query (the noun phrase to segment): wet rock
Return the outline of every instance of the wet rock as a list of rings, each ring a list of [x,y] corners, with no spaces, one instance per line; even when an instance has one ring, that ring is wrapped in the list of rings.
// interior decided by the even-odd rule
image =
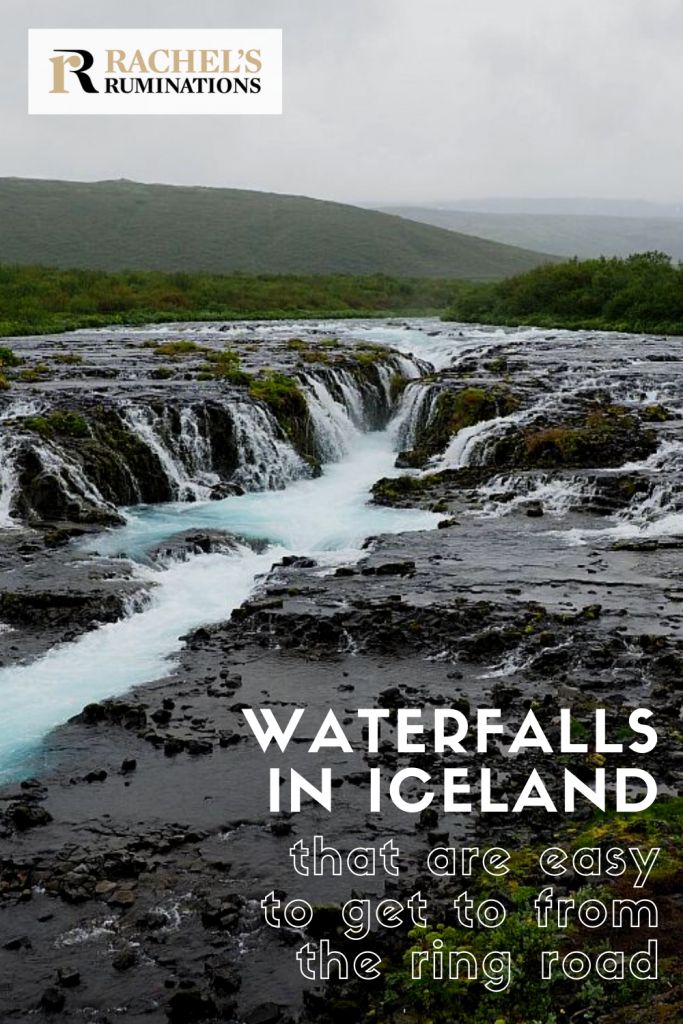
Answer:
[[[211,986],[214,990],[222,995],[231,995],[235,993],[240,989],[242,982],[241,976],[233,964],[224,960],[218,960],[207,964],[206,970],[209,977]]]
[[[199,756],[212,753],[213,749],[213,744],[207,740],[193,740],[188,741],[186,748],[189,755]]]
[[[112,960],[112,967],[117,971],[121,973],[125,972],[135,967],[138,961],[138,956],[134,949],[127,947],[118,952]]]
[[[81,978],[79,970],[72,966],[66,966],[68,967],[59,968],[57,974],[57,983],[60,987],[67,988],[77,987],[80,983]]]
[[[168,724],[171,720],[172,714],[169,709],[162,708],[153,712],[150,717],[155,722],[160,725]]]
[[[107,722],[120,726],[126,729],[138,729],[144,727],[147,721],[146,707],[141,704],[133,704],[123,700],[108,700],[87,705],[80,714],[74,717],[71,721],[80,722],[89,725],[95,725]]]
[[[239,496],[245,493],[244,489],[239,485],[225,482],[214,486],[211,490],[210,495],[210,499],[214,501],[222,500],[231,496]]]
[[[410,560],[406,560],[401,562],[387,563],[382,564],[375,567],[375,571],[378,576],[390,576],[394,575],[403,576],[411,574],[415,569],[415,562]]]
[[[423,809],[420,813],[418,821],[418,829],[426,831],[437,828],[439,821],[439,816],[437,811],[430,807],[428,807]]]
[[[386,709],[401,708],[406,707],[406,702],[399,687],[390,687],[380,693],[379,698],[377,702],[379,706]]]
[[[222,552],[235,550],[237,546],[237,541],[233,535],[227,531],[217,530],[190,530],[174,534],[162,543],[157,545],[150,549],[148,556],[152,561],[184,561],[193,556],[215,552]],[[240,493],[245,492],[239,487]]]
[[[40,999],[39,1006],[45,1013],[50,1015],[62,1012],[66,1004],[66,999],[64,993],[54,986],[49,986],[43,993]]]
[[[126,612],[126,594],[94,587],[80,592],[72,588],[62,590],[58,586],[48,590],[22,589],[0,591],[0,620],[13,625],[36,628],[48,625],[58,628],[73,626],[89,629],[94,622],[117,622]]]
[[[138,927],[146,929],[150,931],[157,931],[170,925],[170,919],[167,913],[162,910],[151,910],[137,920]]]
[[[167,1005],[166,1012],[170,1024],[193,1024],[197,1021],[204,1021],[216,1016],[218,1012],[216,1005],[212,998],[197,989],[187,989],[176,992],[170,999]]]
[[[113,891],[107,898],[107,902],[110,906],[125,908],[131,907],[136,902],[136,895],[132,890],[120,888]]]
[[[18,951],[24,949],[32,949],[32,944],[31,940],[27,935],[22,935],[8,940],[3,944],[2,948],[8,951]]]
[[[33,805],[10,805],[6,812],[8,820],[12,822],[19,831],[23,831],[47,825],[53,820],[52,815],[44,808]]]
[[[253,1008],[246,1016],[244,1024],[278,1024],[283,1020],[284,1012],[284,1008],[272,1002],[265,1002]]]
[[[186,748],[186,744],[184,740],[177,738],[168,738],[164,744],[164,754],[168,757],[173,757],[183,752]]]
[[[618,541],[613,545],[613,549],[617,551],[626,551],[645,552],[656,551],[659,546],[659,542],[655,539],[634,539]]]

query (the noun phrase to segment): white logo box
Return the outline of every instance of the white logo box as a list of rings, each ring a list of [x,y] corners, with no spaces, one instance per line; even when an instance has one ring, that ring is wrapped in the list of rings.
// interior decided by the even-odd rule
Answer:
[[[28,92],[28,113],[34,115],[276,115],[282,114],[282,29],[49,29],[29,29]],[[142,56],[146,71],[137,63],[128,74],[111,65],[108,51],[121,51],[126,54],[122,64],[128,73],[137,52]],[[124,94],[107,90],[107,80],[137,91]],[[163,82],[172,79],[187,91],[177,93]],[[194,51],[195,70],[190,71],[186,59],[189,51]],[[175,71],[173,51],[180,51],[179,71]],[[150,66],[148,58],[153,52],[156,71]],[[60,75],[66,92],[53,91],[60,85]],[[87,55],[64,52],[83,50]],[[226,65],[227,50],[231,57]]]

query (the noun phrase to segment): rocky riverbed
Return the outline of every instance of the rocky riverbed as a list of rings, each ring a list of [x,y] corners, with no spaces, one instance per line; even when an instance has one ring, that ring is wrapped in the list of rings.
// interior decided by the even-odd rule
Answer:
[[[271,891],[316,905],[310,936],[343,942],[337,907],[353,894],[374,899],[423,891],[445,925],[460,881],[437,879],[424,870],[432,846],[503,846],[519,854],[515,885],[496,892],[515,917],[520,883],[540,886],[523,853],[561,842],[636,842],[667,847],[670,866],[647,891],[661,906],[660,946],[667,984],[591,998],[579,987],[544,994],[520,989],[501,1011],[510,1024],[527,1008],[546,1024],[558,1007],[575,1020],[644,1021],[653,1005],[663,1021],[682,1019],[679,949],[683,894],[675,816],[683,775],[680,728],[683,651],[680,569],[683,387],[678,339],[485,329],[414,322],[218,325],[91,333],[10,342],[18,362],[0,399],[0,504],[4,517],[0,595],[0,690],[7,699],[0,746],[7,785],[0,793],[0,1003],[3,1019],[119,1020],[351,1021],[425,1018],[400,978],[408,928],[372,936],[392,984],[304,983],[293,957],[303,935],[265,927],[259,902]],[[495,799],[513,804],[534,768],[559,804],[563,768],[592,784],[597,770],[644,766],[656,777],[665,814],[598,827],[587,801],[573,815],[479,813],[475,783],[472,814],[443,813],[440,778],[452,755],[396,753],[393,727],[400,708],[455,708],[470,716],[485,707],[502,708],[507,731],[488,753],[459,757],[473,777],[490,768]],[[297,877],[287,851],[317,833],[342,851],[395,839],[401,850],[401,878]],[[430,774],[437,797],[428,813],[369,812],[369,767],[390,775],[411,764]],[[298,813],[268,812],[268,769],[318,776],[322,764],[333,770],[333,814],[309,799]],[[509,742],[530,708],[556,741],[560,707],[570,707],[587,750],[552,759],[536,750],[510,756]],[[596,708],[606,708],[613,740],[621,736],[635,707],[654,711],[660,742],[644,761],[627,752],[598,755],[590,738]],[[284,752],[261,752],[241,710],[266,706],[286,718],[297,706],[307,708],[299,739]],[[354,752],[307,753],[311,738],[331,707],[345,724]],[[381,706],[391,716],[377,754],[367,753],[356,709]],[[431,1006],[432,1020],[475,1021],[487,994],[475,986],[455,1006]],[[581,891],[575,876],[562,891]]]

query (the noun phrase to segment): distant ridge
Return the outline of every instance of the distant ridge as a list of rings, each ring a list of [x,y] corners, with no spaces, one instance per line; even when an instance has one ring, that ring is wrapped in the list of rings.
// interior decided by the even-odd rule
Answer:
[[[432,277],[497,280],[558,258],[407,220],[401,217],[357,207],[303,197],[232,189],[142,184],[124,180],[85,183],[34,179],[0,178],[0,262],[109,270],[136,269],[217,273],[309,274],[314,273],[370,274],[383,273],[400,277]]]
[[[677,217],[674,206],[662,207],[666,212],[656,216],[645,211],[659,210],[656,204],[643,204],[633,209],[642,209],[642,213],[628,216],[598,213],[513,212],[430,206],[392,207],[384,210],[418,222],[484,238],[501,243],[536,250],[552,252],[564,257],[595,258],[602,255],[623,257],[635,253],[657,250],[665,252],[677,260],[683,260],[683,208]],[[568,200],[565,205],[569,210],[571,206]]]

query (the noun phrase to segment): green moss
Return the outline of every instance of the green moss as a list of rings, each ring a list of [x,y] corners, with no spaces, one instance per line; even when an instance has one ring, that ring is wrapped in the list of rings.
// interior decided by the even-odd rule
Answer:
[[[371,491],[374,501],[379,504],[392,505],[414,496],[423,494],[435,485],[438,474],[424,477],[415,477],[404,475],[393,478],[382,478],[374,484]]]
[[[52,431],[48,420],[44,417],[40,416],[30,416],[24,418],[23,423],[24,428],[39,434],[44,437],[50,436]]]
[[[396,402],[409,383],[408,379],[397,373],[392,375],[390,383],[390,396],[393,403]]]
[[[57,354],[52,357],[55,362],[60,364],[75,365],[85,362],[82,356],[72,352],[68,353],[61,353]]]
[[[554,971],[551,981],[540,978],[539,964],[542,951],[560,950],[560,959],[567,951],[578,949],[593,957],[606,949],[606,932],[582,928],[574,915],[561,932],[552,913],[545,929],[537,928],[534,900],[548,879],[539,871],[539,856],[549,843],[510,849],[507,875],[495,879],[482,872],[468,881],[468,893],[477,906],[483,899],[496,898],[508,908],[505,923],[494,929],[464,929],[430,921],[426,928],[415,928],[398,944],[386,950],[382,968],[384,985],[373,1013],[381,1021],[400,1011],[411,1020],[448,1024],[456,1019],[478,1024],[537,1022],[559,1024],[559,1020],[569,1020],[579,1000],[582,1020],[636,1021],[640,1024],[661,1018],[652,1014],[654,996],[672,989],[672,979],[680,976],[680,957],[673,953],[662,957],[659,979],[647,983],[630,981],[603,987],[595,977],[578,990],[575,982]],[[659,858],[649,875],[647,897],[654,900],[679,892],[683,875],[683,798],[660,800],[642,814],[594,814],[588,821],[578,823],[570,817],[551,843],[571,856],[582,848],[660,848]],[[490,996],[482,985],[464,978],[451,979],[433,978],[427,964],[420,979],[412,979],[412,953],[433,950],[435,942],[442,942],[445,962],[451,950],[472,952],[478,964],[493,949],[511,950],[513,967],[509,985],[504,994]],[[575,895],[577,906],[598,898],[605,904],[630,892],[636,876],[631,866],[623,877],[577,883]],[[661,926],[663,948],[676,949],[680,926],[680,913],[675,910]],[[662,1022],[681,1020],[681,1000],[677,997],[661,1016]],[[576,723],[571,734],[579,742],[587,738],[582,723]]]
[[[177,340],[165,343],[153,345],[155,355],[166,356],[174,358],[194,354],[205,350],[195,342],[190,340]],[[144,347],[148,347],[146,342]]]
[[[448,390],[442,392],[438,397],[434,412],[428,424],[418,434],[417,442],[412,453],[405,454],[414,466],[422,466],[432,457],[445,450],[453,436],[463,429],[496,417],[509,415],[519,407],[519,400],[504,386],[496,385],[490,388],[469,387],[457,392]]]
[[[230,348],[222,351],[206,351],[207,362],[201,367],[199,379],[205,379],[219,378],[235,385],[247,384],[254,378],[240,369],[240,358],[238,353]]]
[[[55,411],[46,416],[30,416],[23,419],[22,424],[25,429],[33,431],[44,437],[48,437],[55,433],[72,437],[83,437],[89,434],[87,422],[80,414],[66,411]]]
[[[649,422],[665,422],[676,418],[672,411],[661,403],[647,406],[641,415],[644,421]]]
[[[275,371],[269,371],[263,376],[251,379],[248,392],[252,398],[267,405],[277,420],[291,439],[300,443],[302,435],[302,428],[308,420],[308,406],[296,379]]]
[[[328,352],[314,348],[310,348],[300,353],[300,358],[303,363],[327,363],[331,360]]]
[[[637,419],[620,406],[600,405],[592,408],[582,420],[536,430],[526,431],[522,435],[505,438],[496,446],[495,460],[497,464],[510,463],[531,468],[601,466],[620,465],[629,458],[647,454],[654,449],[656,442],[653,434],[643,432]]]
[[[152,370],[150,376],[155,379],[169,379],[175,376],[175,372],[171,367],[161,366],[163,367],[158,367]]]
[[[360,367],[369,367],[379,363],[385,362],[392,355],[391,350],[384,346],[368,343],[354,346],[346,355],[357,363]]]

